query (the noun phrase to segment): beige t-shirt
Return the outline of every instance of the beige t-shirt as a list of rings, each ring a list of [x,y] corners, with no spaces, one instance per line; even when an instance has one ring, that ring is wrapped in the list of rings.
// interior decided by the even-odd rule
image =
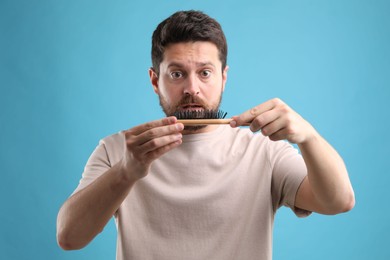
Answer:
[[[306,174],[306,167],[301,156],[296,149],[284,141],[274,142],[259,134],[254,134],[248,129],[221,126],[214,131],[202,134],[185,135],[181,145],[153,162],[149,174],[136,183],[118,210],[115,216],[118,231],[117,260],[140,259],[144,260],[153,259],[163,260],[182,259],[223,259],[272,259],[272,232],[275,212],[282,205],[290,207],[300,216],[305,216],[310,213],[294,208],[295,195]],[[80,183],[75,192],[85,187],[119,161],[123,154],[125,147],[123,132],[103,139],[91,156],[86,166]]]

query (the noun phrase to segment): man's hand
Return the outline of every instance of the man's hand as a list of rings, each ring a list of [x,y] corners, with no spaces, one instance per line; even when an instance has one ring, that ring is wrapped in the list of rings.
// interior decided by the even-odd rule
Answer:
[[[176,117],[170,117],[140,125],[125,131],[126,145],[125,153],[122,160],[113,166],[85,188],[79,191],[68,199],[61,208],[57,220],[57,237],[59,245],[64,249],[69,250],[82,248],[92,240],[102,230],[109,220],[118,209],[123,201],[126,197],[137,180],[147,175],[150,166],[153,160],[170,150],[181,144],[182,140],[181,132],[185,126],[178,123]]]
[[[235,127],[240,126],[246,123],[250,123],[250,129],[254,132],[261,130],[262,134],[269,137],[272,141],[283,140],[288,140],[289,142],[299,144],[307,141],[316,133],[313,127],[297,113],[281,100],[277,98],[275,98],[259,105],[245,112],[238,116],[234,116],[230,126]]]
[[[136,180],[145,177],[148,173],[151,163],[165,153],[180,145],[182,142],[182,132],[184,128],[184,124],[178,123],[176,117],[168,117],[140,125],[125,131],[126,145],[125,154],[123,158],[122,166],[131,179]]]
[[[272,141],[283,140],[287,140],[292,143],[296,143],[300,149],[307,168],[308,175],[301,184],[297,193],[295,204],[296,207],[325,214],[335,214],[347,211],[353,208],[355,202],[353,189],[349,179],[348,174],[342,159],[329,143],[328,144],[311,125],[282,101],[279,99],[272,99],[253,108],[245,112],[238,116],[234,116],[230,126],[235,127],[251,122],[250,128],[253,132],[261,130],[262,134],[269,137]]]

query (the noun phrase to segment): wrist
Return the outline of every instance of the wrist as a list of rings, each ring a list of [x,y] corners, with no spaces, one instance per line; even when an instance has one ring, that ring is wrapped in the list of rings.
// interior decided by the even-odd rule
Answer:
[[[297,144],[300,149],[305,149],[312,147],[316,147],[316,145],[318,145],[322,138],[321,137],[318,132],[313,129],[315,128],[312,128],[312,132],[311,130],[309,134],[308,133],[305,139],[301,142]]]
[[[131,162],[125,158],[123,158],[118,164],[118,168],[119,174],[123,180],[124,181],[133,183],[141,179],[146,176],[149,170],[149,166],[144,165],[140,163],[135,162]]]

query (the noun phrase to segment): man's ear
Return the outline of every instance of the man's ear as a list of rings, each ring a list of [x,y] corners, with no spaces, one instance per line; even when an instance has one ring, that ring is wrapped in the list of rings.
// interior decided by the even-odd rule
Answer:
[[[149,72],[150,81],[153,87],[154,91],[154,92],[158,94],[159,89],[158,88],[158,76],[154,69],[152,68],[150,68],[148,72]]]
[[[223,70],[222,77],[222,81],[223,79],[222,84],[222,93],[225,89],[225,86],[227,81],[227,77],[229,66],[226,65],[225,69]]]

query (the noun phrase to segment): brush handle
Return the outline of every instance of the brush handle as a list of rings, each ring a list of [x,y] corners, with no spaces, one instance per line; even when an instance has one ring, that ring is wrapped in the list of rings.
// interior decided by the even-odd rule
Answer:
[[[231,119],[180,119],[176,121],[185,125],[185,126],[194,125],[204,125],[223,124],[228,124],[233,120]],[[251,123],[247,123],[243,125],[245,126],[249,126],[250,124]]]

